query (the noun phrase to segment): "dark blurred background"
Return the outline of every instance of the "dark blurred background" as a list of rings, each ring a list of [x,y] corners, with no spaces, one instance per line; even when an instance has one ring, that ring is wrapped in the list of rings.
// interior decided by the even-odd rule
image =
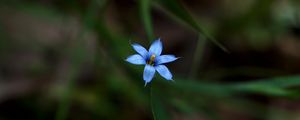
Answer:
[[[300,120],[300,75],[300,4],[300,0],[0,0],[0,120],[149,120],[153,119],[188,120]],[[146,47],[156,38],[161,38],[164,46],[163,54],[173,54],[181,58],[174,62],[167,65],[173,74],[175,82],[166,81],[157,74],[150,84],[144,87],[143,74],[143,66],[132,65],[124,61],[127,56],[135,53],[130,44],[134,42],[139,43]]]

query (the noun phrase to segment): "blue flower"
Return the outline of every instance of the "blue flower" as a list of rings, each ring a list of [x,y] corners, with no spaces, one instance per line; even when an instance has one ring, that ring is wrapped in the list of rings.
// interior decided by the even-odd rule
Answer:
[[[173,80],[172,78],[172,74],[169,70],[164,64],[167,63],[174,61],[177,59],[174,55],[161,55],[163,47],[161,42],[159,38],[158,40],[155,40],[151,45],[148,52],[143,46],[142,46],[136,43],[132,44],[133,49],[139,54],[130,55],[126,60],[126,61],[132,64],[139,65],[145,65],[144,71],[143,78],[145,82],[145,87],[153,78],[156,70],[163,78],[164,78],[167,80]]]

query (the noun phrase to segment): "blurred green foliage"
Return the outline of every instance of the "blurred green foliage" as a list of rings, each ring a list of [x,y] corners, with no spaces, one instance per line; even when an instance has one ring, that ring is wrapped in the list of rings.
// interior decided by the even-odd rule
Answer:
[[[128,119],[132,120],[149,119],[163,120],[170,119],[251,119],[296,119],[299,111],[299,95],[300,77],[299,50],[300,46],[299,37],[299,2],[295,0],[276,1],[270,0],[248,0],[244,1],[224,0],[220,2],[205,0],[190,0],[186,1],[174,0],[70,0],[63,1],[55,0],[39,1],[35,0],[2,0],[0,4],[0,83],[3,92],[0,96],[0,119],[51,119],[62,120],[69,119],[74,120],[105,119]],[[177,62],[170,64],[171,71],[174,71],[175,82],[166,81],[156,75],[150,86],[143,87],[144,83],[142,79],[143,67],[130,65],[123,60],[134,52],[130,45],[131,41],[147,45],[157,37],[161,37],[166,48],[166,53],[171,52],[181,57]],[[286,108],[286,103],[297,106],[294,111]]]

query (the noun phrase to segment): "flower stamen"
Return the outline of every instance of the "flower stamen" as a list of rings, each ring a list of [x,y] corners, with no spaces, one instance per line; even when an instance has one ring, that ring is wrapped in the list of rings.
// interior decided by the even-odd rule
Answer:
[[[153,53],[150,57],[150,60],[146,63],[153,66],[154,64],[155,59],[156,57]]]

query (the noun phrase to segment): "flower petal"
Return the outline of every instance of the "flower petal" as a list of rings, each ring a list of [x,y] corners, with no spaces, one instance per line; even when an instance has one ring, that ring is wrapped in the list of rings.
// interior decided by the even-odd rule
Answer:
[[[140,55],[136,54],[129,56],[126,60],[127,62],[138,65],[142,65],[146,63],[145,59]]]
[[[148,53],[148,52],[144,47],[139,44],[135,43],[132,44],[133,49],[143,57],[146,58],[146,57]]]
[[[151,44],[151,45],[149,49],[149,52],[152,54],[156,54],[154,55],[159,56],[161,53],[163,48],[162,43],[160,40],[160,39],[156,40]]]
[[[165,65],[159,65],[155,67],[155,68],[159,74],[163,77],[168,80],[172,80],[172,74],[171,73]]]
[[[177,58],[173,55],[160,55],[162,56],[158,56],[156,59],[156,64],[158,65],[171,62],[176,60],[179,58]]]
[[[145,85],[151,81],[154,76],[155,72],[155,68],[152,66],[147,64],[144,69],[143,80],[144,78],[145,84]]]

